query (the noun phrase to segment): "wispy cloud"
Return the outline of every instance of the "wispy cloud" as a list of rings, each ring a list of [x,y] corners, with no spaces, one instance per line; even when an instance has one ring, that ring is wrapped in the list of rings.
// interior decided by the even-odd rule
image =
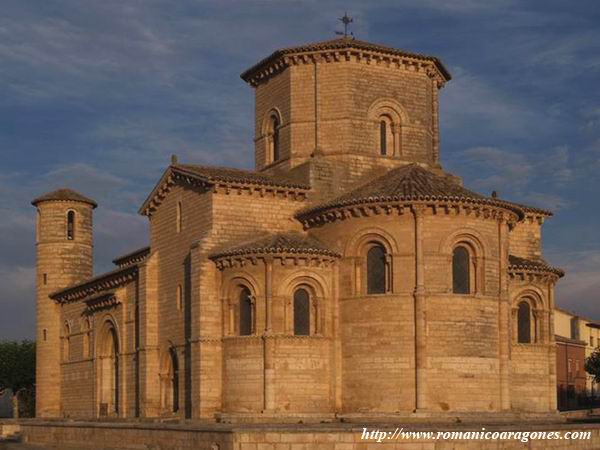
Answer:
[[[5,0],[0,21],[0,146],[3,164],[0,170],[0,304],[10,304],[14,313],[32,318],[32,284],[23,283],[34,266],[34,210],[28,202],[44,191],[67,185],[97,200],[101,206],[95,211],[95,240],[96,271],[106,270],[114,256],[147,243],[147,222],[135,212],[175,152],[182,161],[243,167],[253,166],[253,91],[239,79],[239,73],[277,48],[333,37],[345,9],[355,18],[353,29],[358,38],[441,56],[454,75],[441,94],[442,159],[445,168],[464,177],[467,185],[488,194],[494,188],[504,197],[561,211],[547,226],[558,250],[581,251],[590,245],[568,238],[577,234],[584,216],[591,228],[584,234],[592,239],[600,220],[585,204],[595,201],[600,187],[600,132],[599,93],[593,87],[600,75],[597,55],[600,38],[594,21],[595,1],[583,0],[572,5],[534,1],[526,4],[508,0],[419,0],[274,2],[270,1],[142,2],[60,0],[56,2]],[[589,286],[593,275],[570,278],[578,296],[576,286]],[[8,329],[0,317],[0,330]],[[576,267],[571,273],[587,273]]]
[[[590,249],[570,252],[561,250],[554,258],[561,263],[566,271],[566,276],[557,285],[557,302],[559,306],[569,309],[596,319],[600,318],[600,247]]]
[[[443,90],[441,96],[441,123],[444,128],[456,132],[461,129],[463,133],[484,137],[493,138],[499,135],[510,135],[514,137],[527,136],[549,125],[550,118],[532,108],[513,91],[504,90],[496,87],[490,78],[471,73],[462,67],[452,67],[454,79]],[[473,124],[477,124],[477,128],[473,128]]]
[[[17,266],[13,265],[7,266],[0,264],[0,278],[1,282],[0,299],[0,308],[2,311],[2,320],[0,320],[0,340],[4,339],[23,338],[35,338],[35,332],[34,326],[35,322],[35,268],[31,266]]]
[[[560,146],[545,152],[544,158],[540,158],[540,152],[511,151],[493,147],[476,147],[465,150],[460,153],[461,165],[467,172],[475,174],[472,184],[474,188],[489,192],[493,190],[499,191],[501,195],[507,195],[514,199],[556,211],[569,206],[569,202],[560,192],[569,182],[573,181],[573,171],[569,163],[569,152],[566,146]],[[539,192],[539,188],[544,188],[547,192]]]
[[[525,155],[517,152],[513,152],[493,147],[474,147],[466,150],[462,152],[461,156],[466,165],[473,166],[475,170],[483,170],[487,172],[493,172],[491,175],[480,178],[475,181],[476,187],[484,189],[499,189],[509,185],[513,189],[517,189],[526,187],[530,181],[530,177],[534,170],[534,166]]]

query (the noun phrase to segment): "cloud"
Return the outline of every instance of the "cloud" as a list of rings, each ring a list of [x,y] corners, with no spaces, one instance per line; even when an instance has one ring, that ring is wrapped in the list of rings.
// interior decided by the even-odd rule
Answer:
[[[398,2],[399,4],[421,8],[421,7],[440,11],[456,13],[472,13],[474,14],[508,8],[514,3],[512,0],[488,0],[484,1],[474,0],[446,0],[442,1],[436,0],[405,0]]]
[[[34,338],[35,334],[34,328],[35,320],[35,268],[30,266],[17,266],[13,265],[7,266],[0,264],[0,307],[2,311],[2,318],[9,318],[0,322],[0,340],[5,339],[11,339]]]
[[[550,67],[555,70],[561,66],[572,74],[583,71],[600,69],[600,33],[597,29],[589,30],[575,31],[564,36],[546,36],[545,40],[539,43],[541,48],[532,53],[531,63]]]
[[[538,157],[539,152],[512,151],[494,147],[476,147],[467,149],[459,153],[462,168],[469,174],[474,188],[484,191],[497,190],[501,196],[555,211],[568,207],[571,203],[566,200],[561,192],[564,187],[574,180],[574,170],[570,167],[569,152],[567,146],[560,146],[546,152],[543,158]],[[540,192],[539,188],[545,188],[547,192]]]
[[[566,272],[566,276],[558,282],[556,294],[557,302],[558,306],[565,308],[590,317],[596,319],[600,318],[600,248],[569,252],[562,251],[554,255],[554,259],[562,265]]]
[[[110,270],[114,268],[111,261],[118,256],[142,247],[148,245],[149,240],[148,219],[133,212],[126,212],[108,209],[99,209],[95,215],[94,232],[94,239],[95,243],[94,248],[95,270],[96,274]]]
[[[600,130],[600,106],[594,107],[589,108],[583,112],[584,118],[584,123],[583,128],[590,131],[595,130]]]
[[[529,108],[523,98],[514,97],[514,92],[507,92],[495,86],[483,77],[476,75],[461,67],[450,67],[454,78],[443,90],[440,97],[440,115],[441,125],[446,129],[456,133],[460,131],[469,135],[484,136],[488,140],[500,135],[523,136],[528,136],[537,131],[541,131],[549,119],[540,112]]]
[[[538,192],[531,192],[526,194],[521,197],[521,201],[527,204],[534,205],[538,207],[552,211],[555,213],[563,209],[570,207],[571,203],[566,199],[560,195],[556,195]]]
[[[568,148],[565,144],[545,152],[540,152],[544,157],[540,160],[537,161],[536,167],[539,171],[539,177],[544,179],[548,182],[558,187],[562,187],[573,179],[574,171],[570,166],[570,153]]]
[[[477,179],[475,182],[476,187],[488,189],[501,189],[506,186],[521,188],[526,186],[535,167],[527,160],[526,156],[517,152],[510,152],[502,149],[491,147],[476,147],[465,150],[460,154],[467,166],[473,166],[475,170],[493,171],[493,175]]]
[[[14,314],[26,314],[31,295],[18,281],[34,263],[34,209],[28,204],[33,197],[64,184],[96,199],[100,206],[95,212],[95,271],[109,270],[112,257],[147,243],[147,221],[135,213],[175,152],[181,161],[251,168],[253,161],[253,90],[239,79],[239,73],[277,48],[333,37],[344,9],[356,19],[353,28],[358,38],[445,57],[454,77],[441,93],[442,156],[445,164],[485,194],[496,188],[502,196],[553,209],[565,209],[573,223],[562,223],[561,236],[572,235],[581,216],[593,225],[599,222],[584,209],[587,200],[580,196],[584,186],[592,202],[600,188],[596,171],[600,170],[598,93],[590,88],[598,77],[596,28],[590,6],[522,5],[512,0],[416,0],[275,2],[271,1],[143,2],[61,0],[57,2],[6,0],[0,18],[0,140],[3,165],[0,171],[0,269],[0,301],[8,298],[2,289],[10,284],[21,297],[11,297]],[[566,250],[587,245],[560,242]]]

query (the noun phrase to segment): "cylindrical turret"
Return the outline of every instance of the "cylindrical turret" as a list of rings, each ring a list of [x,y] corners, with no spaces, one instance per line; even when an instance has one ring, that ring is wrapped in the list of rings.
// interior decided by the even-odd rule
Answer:
[[[94,201],[74,191],[67,189],[60,189],[37,198],[31,202],[37,209],[36,242],[37,273],[36,278],[37,326],[36,401],[36,417],[60,417],[61,391],[60,353],[61,319],[61,308],[48,296],[54,292],[89,278],[93,275],[93,243],[92,220],[93,210],[97,205]]]

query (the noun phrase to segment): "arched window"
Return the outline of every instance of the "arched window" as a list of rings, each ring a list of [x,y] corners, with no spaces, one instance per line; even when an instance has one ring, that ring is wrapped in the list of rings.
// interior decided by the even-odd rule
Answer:
[[[68,323],[65,323],[64,327],[63,346],[63,360],[66,361],[70,361],[71,357],[70,338],[71,331]]]
[[[107,321],[104,325],[97,348],[99,358],[98,363],[98,369],[97,373],[99,386],[99,400],[100,416],[119,415],[120,391],[120,365],[119,344],[117,331],[112,322]]]
[[[242,287],[240,292],[239,303],[239,334],[242,336],[251,335],[253,331],[253,308],[251,294],[247,287]]]
[[[68,240],[73,240],[75,237],[75,212],[71,210],[67,212],[67,231],[66,236]]]
[[[382,155],[386,155],[387,153],[387,124],[385,120],[381,120],[380,123],[380,154]]]
[[[367,294],[381,294],[386,292],[386,251],[384,247],[379,244],[373,244],[367,253],[367,265],[366,269],[367,289]]]
[[[378,145],[379,143],[379,154],[383,156],[391,156],[395,154],[394,129],[394,122],[391,117],[386,114],[379,116],[378,134],[379,134]]]
[[[280,123],[279,119],[275,114],[271,118],[272,140],[272,161],[274,162],[280,160],[280,138],[279,133]]]
[[[531,309],[529,303],[525,301],[521,301],[518,306],[517,316],[518,328],[518,343],[531,343],[532,339],[531,326]]]
[[[172,388],[172,412],[177,412],[179,409],[179,368],[177,354],[175,349],[171,348],[170,351],[170,360],[171,358],[170,371],[171,373],[169,374]]]
[[[468,249],[463,246],[458,246],[453,250],[452,265],[453,294],[470,294],[470,255]]]
[[[182,203],[180,200],[177,204],[176,211],[176,230],[178,233],[181,232],[182,228]]]
[[[294,335],[310,335],[310,297],[308,291],[303,288],[295,290],[293,301]]]

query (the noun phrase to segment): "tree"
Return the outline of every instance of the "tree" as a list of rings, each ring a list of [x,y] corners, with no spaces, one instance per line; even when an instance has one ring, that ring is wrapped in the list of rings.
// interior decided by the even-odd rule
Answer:
[[[35,342],[26,340],[21,342],[13,341],[0,341],[0,391],[7,389],[11,389],[13,394],[13,416],[19,417],[19,404],[18,397],[20,393],[25,390],[31,391],[34,387],[35,383],[35,369],[36,365],[35,352]]]
[[[595,383],[600,383],[600,348],[596,348],[590,356],[586,358],[585,363],[585,368],[586,372],[592,376]]]

